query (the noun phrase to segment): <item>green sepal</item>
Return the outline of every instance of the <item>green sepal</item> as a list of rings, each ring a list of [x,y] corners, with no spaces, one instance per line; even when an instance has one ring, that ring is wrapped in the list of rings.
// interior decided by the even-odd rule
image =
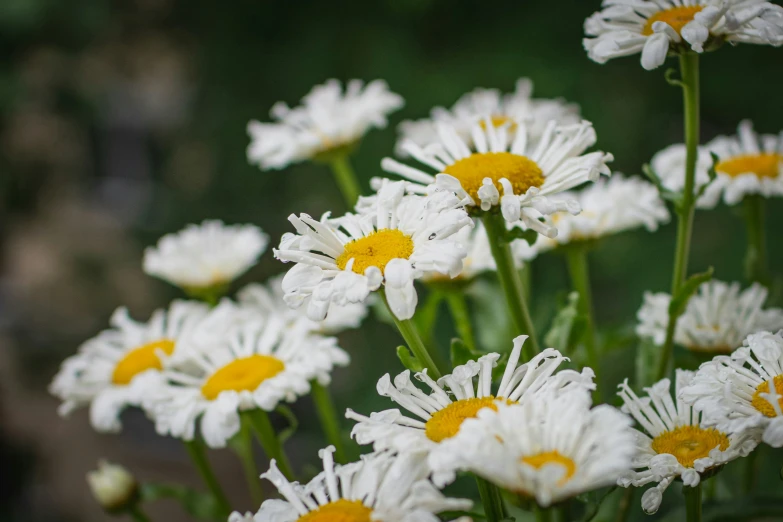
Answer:
[[[400,361],[404,367],[410,370],[415,373],[421,372],[424,367],[422,363],[415,357],[406,346],[400,345],[397,349],[397,355]]]
[[[690,298],[697,290],[700,285],[712,279],[714,270],[711,266],[707,271],[690,276],[681,287],[678,291],[676,295],[673,296],[669,306],[669,313],[670,317],[678,318],[684,310]]]
[[[139,489],[140,497],[140,502],[150,502],[166,498],[172,498],[179,501],[187,513],[196,518],[202,520],[225,520],[228,514],[221,511],[219,503],[210,492],[197,491],[180,484],[172,484],[142,483]]]

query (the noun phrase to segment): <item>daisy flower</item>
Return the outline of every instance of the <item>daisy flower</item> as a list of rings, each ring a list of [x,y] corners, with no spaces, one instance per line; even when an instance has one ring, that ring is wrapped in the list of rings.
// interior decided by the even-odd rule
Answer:
[[[574,198],[583,210],[579,214],[559,213],[554,214],[549,218],[558,231],[557,237],[553,240],[543,238],[537,246],[539,252],[556,246],[578,241],[587,241],[633,229],[643,227],[652,233],[661,224],[669,221],[669,213],[656,188],[653,184],[634,177],[627,178],[617,173],[608,179],[600,179],[595,183],[578,192],[563,194],[564,197]]]
[[[50,386],[50,392],[63,401],[58,412],[64,416],[81,406],[90,405],[90,420],[93,427],[100,432],[116,432],[121,430],[120,415],[127,406],[140,406],[147,392],[163,379],[161,373],[162,365],[161,356],[168,356],[179,351],[179,347],[208,312],[208,307],[200,303],[185,301],[174,301],[167,310],[156,310],[148,322],[137,322],[131,319],[126,308],[118,308],[111,317],[110,328],[82,344],[77,353],[65,360]]]
[[[488,117],[492,125],[496,127],[507,126],[512,135],[516,129],[516,122],[521,121],[526,124],[530,139],[534,141],[540,139],[546,129],[546,123],[553,119],[559,124],[577,124],[581,121],[579,105],[567,103],[561,99],[532,99],[533,83],[529,78],[520,78],[516,83],[514,93],[503,94],[497,89],[478,88],[462,96],[450,110],[442,107],[433,108],[429,118],[413,121],[402,121],[397,128],[401,138],[397,142],[397,152],[402,156],[407,156],[403,144],[408,140],[422,147],[439,140],[436,123],[444,123],[454,127],[459,136],[466,141],[471,142],[471,127]]]
[[[466,251],[452,236],[461,228],[472,225],[472,221],[453,194],[442,192],[427,198],[413,195],[405,196],[403,182],[385,183],[376,199],[374,212],[331,219],[326,216],[319,222],[305,214],[288,217],[299,234],[286,234],[282,237],[279,250],[274,250],[275,257],[285,262],[297,262],[283,279],[284,300],[294,309],[307,302],[307,316],[314,321],[324,320],[332,302],[341,305],[363,302],[371,291],[378,290],[383,283],[391,312],[402,321],[413,316],[418,301],[413,282],[427,272],[433,271],[453,277],[460,273]]]
[[[663,187],[671,192],[680,193],[684,190],[687,152],[685,144],[676,144],[665,148],[654,155],[650,164],[652,170],[659,179]],[[698,147],[697,152],[697,159],[695,168],[694,187],[697,194],[706,185],[703,194],[697,198],[696,207],[702,209],[713,209],[719,203],[721,192],[715,183],[710,183],[709,171],[713,163],[709,150],[705,147]]]
[[[783,328],[783,310],[776,308],[762,309],[768,293],[765,287],[755,283],[741,292],[739,283],[730,284],[714,280],[702,284],[695,295],[691,297],[683,314],[679,317],[675,331],[674,342],[693,351],[715,353],[728,353],[741,346],[743,341],[749,334],[764,330],[775,330]],[[644,302],[637,314],[639,322],[635,332],[641,337],[650,337],[656,345],[662,345],[665,340],[669,317],[668,311],[671,295],[664,293],[644,293]]]
[[[428,460],[436,480],[440,477],[451,478],[457,470],[473,472],[498,486],[522,496],[534,498],[540,507],[546,507],[579,494],[613,484],[630,468],[634,449],[634,440],[629,418],[614,407],[603,405],[590,409],[590,394],[571,392],[558,395],[544,394],[534,400],[513,404],[499,404],[495,410],[487,408],[481,410],[475,418],[467,419],[457,435],[445,441],[430,453]]]
[[[549,121],[540,140],[535,145],[528,138],[528,125],[518,121],[512,138],[508,125],[495,128],[487,117],[471,127],[474,149],[460,137],[454,126],[437,123],[438,141],[422,147],[408,141],[403,147],[416,160],[426,166],[424,171],[385,157],[381,164],[384,170],[409,180],[407,188],[411,192],[427,193],[437,189],[453,192],[465,203],[470,212],[500,210],[506,221],[513,223],[520,221],[527,227],[553,238],[557,230],[538,221],[541,216],[564,210],[577,214],[580,209],[576,200],[556,201],[549,197],[588,181],[595,181],[600,173],[611,174],[605,162],[612,161],[612,155],[601,152],[583,154],[597,139],[590,122],[558,127],[555,121]]]
[[[269,237],[257,227],[250,225],[237,225],[229,226],[218,220],[206,220],[200,225],[191,224],[178,233],[163,236],[155,247],[150,247],[145,250],[143,262],[144,271],[148,274],[160,278],[189,291],[225,286],[251,268],[266,249]]]
[[[189,350],[191,369],[187,371],[168,367],[163,373],[165,382],[149,395],[144,405],[149,415],[154,419],[158,433],[188,440],[194,439],[197,421],[206,444],[212,448],[224,447],[227,441],[237,433],[240,427],[240,411],[256,409],[271,411],[282,401],[292,402],[310,391],[310,381],[315,379],[324,386],[330,382],[330,373],[335,366],[346,366],[349,361],[349,355],[336,345],[336,339],[314,335],[305,328],[292,328],[282,316],[273,316],[244,324],[220,343],[204,349]]]
[[[344,465],[335,465],[333,460],[334,446],[329,446],[318,453],[323,462],[323,471],[305,485],[289,482],[272,460],[269,470],[260,476],[270,481],[284,498],[265,500],[253,518],[234,513],[231,520],[239,522],[309,522],[360,521],[381,520],[385,522],[406,522],[410,521],[437,522],[441,519],[436,514],[447,511],[465,511],[472,506],[471,500],[446,498],[428,479],[429,471],[425,461],[415,454],[394,456],[387,453],[364,455],[360,461]]]
[[[721,430],[710,427],[700,419],[703,415],[679,399],[681,391],[693,382],[695,373],[677,369],[675,393],[670,395],[670,379],[663,379],[645,390],[649,396],[641,398],[636,395],[626,381],[620,385],[618,394],[624,402],[623,411],[630,413],[645,432],[635,430],[636,452],[632,471],[618,480],[618,485],[639,487],[654,482],[658,483],[643,493],[642,508],[649,514],[655,513],[660,505],[663,493],[673,480],[679,477],[685,486],[694,487],[700,483],[701,475],[737,458],[747,456],[758,444],[749,433],[732,430]]]
[[[706,422],[720,430],[731,431],[749,430],[758,432],[764,442],[774,447],[783,447],[783,399],[783,330],[777,333],[761,332],[749,335],[742,346],[728,356],[718,356],[701,366],[689,386],[681,391],[680,398],[702,411]]]
[[[358,421],[351,434],[359,444],[372,444],[376,451],[390,450],[402,453],[414,451],[427,452],[458,433],[464,420],[473,417],[484,408],[497,409],[498,404],[523,402],[530,398],[536,398],[545,393],[559,393],[565,390],[579,389],[590,390],[595,388],[592,369],[586,368],[580,373],[567,369],[555,373],[560,364],[567,360],[556,349],[548,348],[525,363],[518,366],[521,351],[527,335],[514,338],[513,348],[500,383],[493,392],[492,371],[500,357],[499,353],[491,353],[454,368],[451,374],[443,376],[436,383],[425,371],[415,374],[415,378],[432,390],[429,395],[413,384],[409,371],[402,372],[392,381],[388,373],[379,380],[376,388],[379,394],[390,399],[418,418],[406,416],[397,409],[390,409],[364,416],[348,409],[345,417]]]
[[[344,91],[339,81],[332,79],[323,84],[316,86],[302,100],[302,105],[292,109],[282,102],[275,103],[269,114],[276,121],[272,123],[263,123],[253,120],[249,122],[247,129],[251,142],[247,150],[248,161],[264,170],[284,168],[291,164],[328,155],[353,146],[372,128],[382,128],[387,126],[387,115],[403,106],[403,98],[389,90],[387,84],[381,80],[375,80],[366,85],[358,79],[348,82]]]
[[[585,21],[584,28],[587,37],[582,41],[590,59],[602,64],[610,59],[640,53],[642,67],[650,71],[663,64],[669,52],[678,53],[693,51],[700,53],[717,48],[722,42],[764,44],[778,46],[783,44],[783,8],[763,0],[602,0],[602,10],[593,14]]]
[[[331,303],[327,311],[325,319],[321,321],[311,321],[306,314],[307,305],[294,309],[289,308],[285,302],[281,275],[270,278],[265,284],[251,283],[238,292],[237,298],[240,304],[248,308],[257,310],[264,315],[275,314],[285,314],[291,322],[305,321],[309,329],[316,333],[329,334],[335,334],[345,330],[358,328],[368,313],[366,302],[341,304]]]

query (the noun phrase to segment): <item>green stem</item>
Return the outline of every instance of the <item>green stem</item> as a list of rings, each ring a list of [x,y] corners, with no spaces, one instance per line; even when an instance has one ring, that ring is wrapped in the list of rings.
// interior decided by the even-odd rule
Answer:
[[[768,287],[769,277],[765,228],[765,221],[764,198],[758,194],[745,196],[743,203],[747,234],[747,249],[745,259],[745,270],[747,279],[753,282],[758,282]]]
[[[448,291],[446,294],[446,299],[448,306],[455,324],[456,331],[461,339],[470,350],[475,350],[475,341],[468,305],[463,291]]]
[[[270,460],[275,459],[278,467],[283,474],[290,480],[294,479],[290,464],[279,439],[272,425],[268,415],[264,410],[257,408],[257,409],[245,411],[242,415],[247,418],[254,430],[259,441],[267,456]]]
[[[685,179],[682,198],[677,215],[678,219],[677,234],[671,294],[673,298],[686,280],[695,204],[694,185],[700,135],[699,124],[700,120],[699,77],[699,54],[684,51],[680,56],[681,84],[683,92],[684,116],[684,130],[686,149]],[[663,347],[657,377],[658,381],[668,375],[673,349],[674,327],[678,318],[675,314],[670,314],[669,321],[670,332]]]
[[[337,184],[349,209],[353,209],[361,193],[361,189],[353,169],[350,164],[348,155],[339,155],[330,162],[330,166]]]
[[[636,491],[635,487],[631,486],[626,488],[618,506],[615,519],[616,522],[627,522],[630,512],[631,505],[633,504]]]
[[[513,255],[509,243],[505,240],[506,232],[505,221],[501,215],[485,213],[482,220],[486,228],[492,254],[496,264],[498,277],[506,299],[510,315],[517,335],[526,334],[530,337],[523,347],[523,355],[527,361],[540,352],[533,324],[528,308],[519,274],[516,268]]]
[[[507,517],[505,508],[502,497],[498,488],[493,484],[480,477],[476,476],[476,481],[486,518],[488,522],[498,522]]]
[[[534,509],[535,509],[536,522],[552,522],[553,518],[553,510],[548,508],[543,508],[536,505]]]
[[[232,511],[226,497],[209,463],[203,443],[200,439],[195,439],[190,441],[184,441],[185,446],[187,451],[199,473],[218,504],[221,510],[227,514]]]
[[[428,369],[428,375],[437,380],[443,375],[422,341],[415,325],[410,319],[400,320],[395,316],[388,303],[384,289],[381,287],[380,292],[392,318],[400,333],[413,354],[423,366],[424,368]]]
[[[129,508],[128,513],[132,519],[138,522],[150,522],[150,518],[145,514],[138,503],[136,503]]]
[[[702,486],[700,482],[697,486],[693,487],[683,486],[682,490],[685,498],[686,510],[686,522],[701,522],[702,518],[702,500],[701,496],[702,490]]]
[[[242,418],[239,432],[236,438],[230,441],[230,445],[239,458],[244,470],[246,480],[252,497],[255,503],[260,504],[263,499],[263,495],[259,472],[255,460],[253,448],[253,441],[249,419]]]
[[[755,491],[756,480],[758,468],[758,456],[760,452],[760,448],[758,448],[745,458],[745,474],[743,484],[744,494],[749,495]],[[716,481],[716,478],[712,479]]]
[[[340,426],[333,401],[328,389],[317,382],[316,379],[311,382],[311,394],[325,436],[328,442],[335,447],[335,459],[337,463],[344,464],[348,461],[342,441]]]
[[[592,300],[592,295],[589,274],[589,267],[586,249],[583,245],[574,245],[566,249],[567,266],[573,289],[579,294],[578,310],[586,319],[586,330],[583,337],[588,357],[588,364],[596,374],[596,381],[598,381],[599,360]]]

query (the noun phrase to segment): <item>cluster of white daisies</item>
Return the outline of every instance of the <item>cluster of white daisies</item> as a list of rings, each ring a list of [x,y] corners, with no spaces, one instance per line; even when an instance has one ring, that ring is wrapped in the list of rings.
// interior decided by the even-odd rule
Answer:
[[[384,158],[380,165],[390,178],[372,178],[373,195],[361,197],[344,216],[289,216],[294,232],[283,235],[273,256],[292,265],[285,275],[241,289],[234,300],[226,296],[231,283],[255,265],[269,238],[255,226],[229,226],[211,220],[165,237],[144,255],[144,271],[180,287],[192,300],[178,300],[139,323],[122,307],[111,317],[110,328],[86,342],[64,364],[50,387],[65,413],[89,405],[91,424],[101,432],[118,432],[124,408],[142,409],[161,433],[189,441],[200,436],[211,448],[222,448],[241,431],[241,411],[270,410],[308,394],[313,383],[328,385],[333,368],[350,364],[334,335],[363,321],[371,292],[379,292],[398,322],[410,320],[417,310],[419,286],[459,281],[460,288],[496,267],[483,217],[502,216],[517,269],[537,256],[641,227],[653,232],[670,218],[655,184],[609,171],[612,154],[592,150],[597,134],[573,103],[532,98],[532,82],[521,78],[512,94],[481,88],[462,97],[451,109],[436,107],[429,118],[401,123],[396,159]],[[677,370],[674,386],[665,378],[636,394],[627,381],[619,386],[623,409],[593,404],[594,370],[568,368],[569,359],[551,347],[523,361],[524,336],[515,337],[511,351],[498,346],[433,379],[434,367],[380,377],[376,392],[399,406],[378,412],[346,411],[356,442],[373,448],[357,462],[336,464],[332,445],[320,451],[324,469],[305,485],[291,480],[272,462],[266,477],[284,498],[265,500],[256,514],[232,513],[232,522],[438,521],[437,513],[468,511],[472,501],[447,497],[441,490],[464,471],[544,507],[613,484],[646,488],[641,505],[650,514],[659,508],[664,490],[676,479],[692,487],[730,461],[750,454],[760,442],[783,447],[783,309],[765,308],[766,288],[711,280],[700,287],[675,325],[674,341],[687,349],[716,356],[695,372]],[[757,0],[606,0],[604,9],[587,19],[585,47],[595,61],[641,52],[644,68],[658,68],[669,53],[704,52],[727,42],[783,44],[783,7]],[[325,161],[350,153],[369,129],[386,126],[388,115],[404,102],[382,82],[329,82],[315,88],[293,109],[281,103],[271,109],[275,123],[250,122],[248,160],[264,169],[278,169],[302,160]],[[742,122],[737,137],[718,137],[700,151],[696,180],[701,208],[736,204],[748,195],[783,196],[783,135],[755,135],[750,122]],[[666,338],[671,295],[647,292],[638,315],[637,334],[660,346]],[[685,174],[685,147],[678,144],[658,153],[650,164],[656,178],[667,191],[682,191]],[[105,476],[127,477],[107,466]],[[537,241],[518,239],[532,230]]]

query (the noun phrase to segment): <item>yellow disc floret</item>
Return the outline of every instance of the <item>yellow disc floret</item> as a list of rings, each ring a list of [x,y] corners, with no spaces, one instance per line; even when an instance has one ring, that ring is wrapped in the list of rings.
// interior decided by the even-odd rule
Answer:
[[[360,500],[354,500],[340,499],[321,506],[315,510],[309,512],[297,519],[297,522],[371,522],[372,509],[368,508]]]
[[[469,418],[475,418],[479,410],[487,407],[496,410],[499,400],[492,396],[487,397],[464,399],[456,401],[450,404],[443,409],[434,413],[425,425],[425,433],[428,438],[435,442],[440,442],[457,434],[463,421]],[[510,404],[514,401],[506,401]]]
[[[753,174],[760,178],[774,178],[780,175],[781,170],[783,167],[783,155],[774,153],[767,153],[765,154],[752,154],[736,156],[720,162],[715,167],[716,171],[730,176],[735,177],[745,174]]]
[[[408,259],[413,253],[414,246],[412,238],[397,229],[380,229],[364,237],[350,242],[345,245],[343,253],[336,260],[337,265],[342,271],[350,260],[354,258],[353,271],[362,275],[368,267],[375,266],[383,272],[388,262],[395,258]]]
[[[116,365],[112,377],[112,382],[117,385],[127,385],[138,374],[151,369],[162,370],[162,364],[157,354],[161,351],[167,355],[171,355],[174,351],[175,345],[174,341],[166,339],[156,340],[128,352]]]
[[[532,187],[539,187],[544,183],[545,179],[543,172],[536,162],[524,156],[505,152],[491,152],[487,153],[475,153],[446,167],[443,172],[450,175],[459,180],[461,186],[473,199],[477,204],[480,200],[477,193],[483,184],[484,178],[490,178],[497,189],[503,194],[502,188],[499,182],[502,178],[508,179],[512,186],[514,194],[520,195],[525,193]]]
[[[273,377],[284,370],[285,366],[282,361],[272,356],[256,354],[230,362],[212,374],[202,387],[202,395],[209,400],[215,400],[222,391],[253,391],[264,381]]]
[[[652,442],[652,449],[659,454],[672,454],[683,467],[693,467],[694,461],[709,456],[710,451],[717,448],[724,452],[729,446],[730,442],[727,435],[713,428],[706,429],[691,425],[678,427],[673,430],[664,432],[655,437]]]
[[[756,391],[752,394],[751,404],[753,407],[767,417],[776,417],[777,415],[774,407],[769,401],[761,396],[762,393],[770,393],[768,380],[757,386]],[[783,375],[778,375],[773,378],[775,390],[778,395],[783,395]],[[779,404],[783,409],[783,399],[778,399]]]
[[[553,450],[523,457],[520,459],[522,463],[528,464],[536,469],[540,469],[546,465],[557,465],[563,468],[563,474],[561,478],[558,482],[558,485],[562,486],[572,478],[576,471],[577,467],[574,461],[569,457],[563,455],[556,450]]]
[[[703,9],[703,6],[681,6],[664,10],[656,13],[647,20],[645,25],[642,30],[642,34],[646,36],[651,36],[654,32],[652,27],[654,23],[659,21],[667,24],[671,27],[679,34],[684,26],[693,20],[695,15]]]

